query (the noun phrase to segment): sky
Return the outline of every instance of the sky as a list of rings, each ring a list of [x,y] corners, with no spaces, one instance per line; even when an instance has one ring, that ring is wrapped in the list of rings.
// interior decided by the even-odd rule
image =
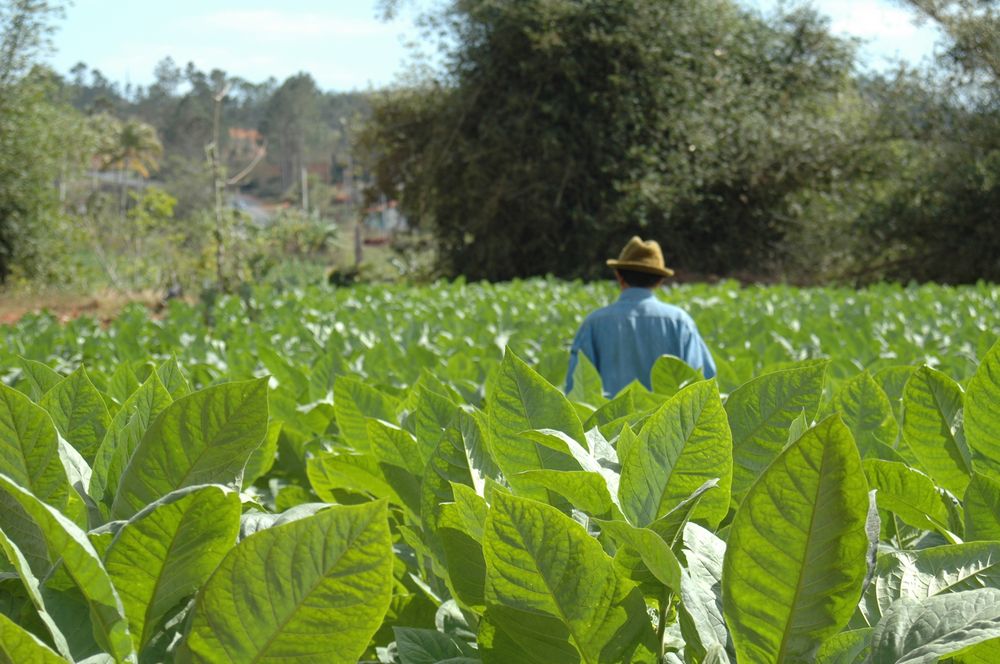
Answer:
[[[202,70],[217,68],[255,82],[272,76],[280,80],[301,71],[310,72],[324,90],[360,90],[392,84],[407,60],[407,42],[417,37],[414,9],[406,10],[392,22],[379,21],[376,0],[178,0],[167,2],[145,0],[73,0],[53,37],[55,51],[49,59],[56,70],[65,73],[81,61],[118,83],[149,84],[156,62],[169,55],[181,66],[192,60]],[[936,34],[932,28],[914,25],[911,13],[894,0],[813,0],[816,7],[831,18],[833,32],[866,39],[860,55],[864,66],[880,69],[897,57],[918,64],[933,53]],[[767,13],[781,0],[741,0]]]

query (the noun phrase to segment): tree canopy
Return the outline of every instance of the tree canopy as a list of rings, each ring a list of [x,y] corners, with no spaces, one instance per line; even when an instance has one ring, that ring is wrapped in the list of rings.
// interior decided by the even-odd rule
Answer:
[[[672,264],[695,273],[781,275],[794,271],[818,278],[928,278],[959,282],[998,273],[992,259],[998,236],[988,219],[997,210],[990,183],[993,138],[979,144],[983,153],[972,156],[960,137],[987,135],[995,121],[982,107],[973,108],[970,83],[977,79],[981,98],[994,99],[988,24],[996,13],[971,0],[913,0],[918,8],[943,23],[954,44],[949,56],[962,72],[963,96],[944,90],[934,76],[858,74],[855,42],[831,35],[828,21],[809,8],[790,7],[766,18],[729,0],[625,0],[613,3],[585,0],[456,0],[428,17],[431,30],[443,35],[444,63],[435,73],[378,95],[363,145],[376,182],[369,194],[396,197],[412,220],[435,235],[443,273],[494,279],[549,273],[569,277],[601,275],[604,259],[635,232],[661,240]],[[965,258],[960,269],[948,269],[948,254]]]
[[[28,276],[40,270],[45,257],[37,245],[59,211],[59,189],[54,186],[80,160],[81,142],[86,140],[79,115],[51,100],[52,80],[46,71],[35,68],[38,58],[47,50],[51,19],[59,13],[59,4],[37,0],[14,0],[0,4],[0,284],[7,280],[15,265],[21,265]]]

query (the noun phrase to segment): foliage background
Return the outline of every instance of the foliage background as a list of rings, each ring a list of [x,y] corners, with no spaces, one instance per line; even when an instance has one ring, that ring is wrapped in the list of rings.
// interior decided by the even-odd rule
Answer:
[[[997,2],[913,0],[913,12],[941,25],[946,39],[940,60],[924,70],[906,66],[880,73],[860,69],[855,42],[832,35],[828,20],[806,6],[789,5],[765,16],[731,0],[625,0],[613,4],[588,0],[464,0],[423,4],[425,38],[443,52],[437,67],[420,60],[392,88],[349,93],[321,91],[308,73],[259,83],[162,59],[149,86],[120,85],[82,62],[63,76],[39,65],[59,16],[59,3],[19,0],[0,3],[0,280],[20,287],[54,283],[89,289],[189,291],[262,279],[286,262],[336,270],[336,279],[456,277],[497,280],[544,274],[591,279],[606,276],[602,262],[635,233],[660,240],[682,279],[734,276],[746,281],[865,284],[883,279],[963,283],[1000,278],[998,214]],[[367,213],[396,200],[410,227],[387,247],[367,249],[360,271],[355,264],[353,229]],[[246,201],[271,209],[266,223],[247,213]],[[400,3],[385,2],[388,20]]]

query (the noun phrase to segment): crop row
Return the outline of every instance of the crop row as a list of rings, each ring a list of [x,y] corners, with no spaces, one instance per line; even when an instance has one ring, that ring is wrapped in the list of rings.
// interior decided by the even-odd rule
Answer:
[[[766,289],[748,292],[737,317],[728,287],[683,290],[700,324],[715,315],[771,329],[742,348],[715,327],[717,355],[732,367],[750,363],[745,381],[736,370],[711,382],[668,355],[654,366],[651,392],[637,383],[608,399],[592,366],[581,362],[571,395],[562,394],[558,341],[605,290],[549,281],[495,287],[451,285],[445,294],[464,293],[465,308],[434,291],[355,290],[326,293],[337,307],[316,310],[321,292],[274,294],[266,306],[249,294],[205,308],[179,304],[161,321],[135,309],[105,328],[84,319],[61,327],[40,316],[7,330],[0,399],[0,658],[15,662],[241,662],[262,661],[423,663],[428,662],[989,662],[1000,645],[1000,354],[989,302],[991,289],[885,290],[879,312],[868,293]],[[919,327],[945,294],[949,312],[933,330]],[[860,329],[838,343],[837,315]]]

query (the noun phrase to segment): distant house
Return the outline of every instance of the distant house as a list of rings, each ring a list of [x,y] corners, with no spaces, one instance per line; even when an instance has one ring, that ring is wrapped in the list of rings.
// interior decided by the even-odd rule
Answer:
[[[229,143],[226,157],[228,161],[236,161],[249,162],[256,156],[259,150],[264,144],[264,137],[258,130],[238,127],[233,127],[228,130]]]

